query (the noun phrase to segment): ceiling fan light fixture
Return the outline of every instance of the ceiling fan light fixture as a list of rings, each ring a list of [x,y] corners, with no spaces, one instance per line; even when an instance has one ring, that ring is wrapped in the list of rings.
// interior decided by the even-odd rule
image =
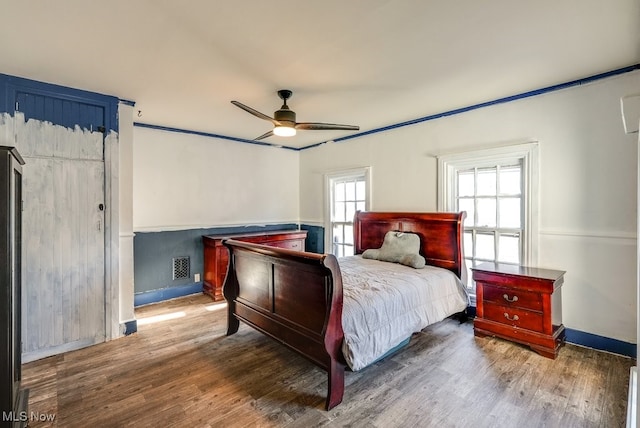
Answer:
[[[273,129],[273,133],[277,136],[286,137],[295,136],[296,134],[296,130],[294,127],[286,126],[277,126]]]
[[[289,108],[286,101],[292,96],[292,90],[280,90],[276,93],[283,100],[283,104],[280,109],[274,112],[274,118],[270,117],[256,110],[232,99],[231,103],[245,111],[259,118],[270,122],[274,125],[273,129],[253,139],[257,141],[273,136],[290,137],[296,135],[297,129],[306,130],[360,130],[359,126],[330,123],[316,122],[296,122],[296,113]]]

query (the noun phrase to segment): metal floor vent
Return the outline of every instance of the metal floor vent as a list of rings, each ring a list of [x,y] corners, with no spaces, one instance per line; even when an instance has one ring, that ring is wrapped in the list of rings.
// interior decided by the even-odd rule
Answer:
[[[173,259],[173,280],[186,279],[190,278],[190,264],[189,257],[177,257]]]

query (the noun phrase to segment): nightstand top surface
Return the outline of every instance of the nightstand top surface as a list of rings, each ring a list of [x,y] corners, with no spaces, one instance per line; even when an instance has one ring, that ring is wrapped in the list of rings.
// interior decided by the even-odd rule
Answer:
[[[290,229],[285,230],[276,230],[260,231],[246,232],[222,233],[207,235],[203,235],[204,238],[213,239],[217,239],[243,237],[259,237],[263,236],[286,235],[292,235],[304,233],[308,233],[306,230]]]
[[[510,275],[514,275],[549,280],[554,281],[562,277],[565,273],[565,271],[515,265],[513,264],[487,262],[471,268],[474,271],[478,271]]]

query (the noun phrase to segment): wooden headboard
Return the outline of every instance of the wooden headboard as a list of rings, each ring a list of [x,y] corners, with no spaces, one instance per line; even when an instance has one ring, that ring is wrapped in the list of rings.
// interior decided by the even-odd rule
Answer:
[[[466,213],[419,213],[385,212],[363,212],[357,211],[354,220],[354,236],[355,254],[360,254],[367,249],[380,248],[383,242],[385,234],[389,231],[395,231],[410,232],[419,235],[421,243],[421,254],[425,259],[427,264],[448,269],[455,273],[466,285],[466,270],[463,249],[463,223]]]

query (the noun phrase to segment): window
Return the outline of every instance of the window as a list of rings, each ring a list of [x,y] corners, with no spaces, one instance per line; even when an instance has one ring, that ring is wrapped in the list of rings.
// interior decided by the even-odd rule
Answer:
[[[536,228],[537,198],[537,143],[528,143],[516,145],[471,152],[439,156],[439,209],[443,211],[465,211],[467,215],[464,222],[464,253],[468,271],[468,287],[473,299],[475,292],[475,287],[471,278],[470,268],[486,261],[527,265],[536,263],[537,256]]]
[[[326,228],[328,241],[325,248],[337,257],[354,255],[354,244],[353,219],[356,211],[365,211],[369,209],[369,168],[353,170],[332,174],[326,176],[328,195],[328,210]]]

